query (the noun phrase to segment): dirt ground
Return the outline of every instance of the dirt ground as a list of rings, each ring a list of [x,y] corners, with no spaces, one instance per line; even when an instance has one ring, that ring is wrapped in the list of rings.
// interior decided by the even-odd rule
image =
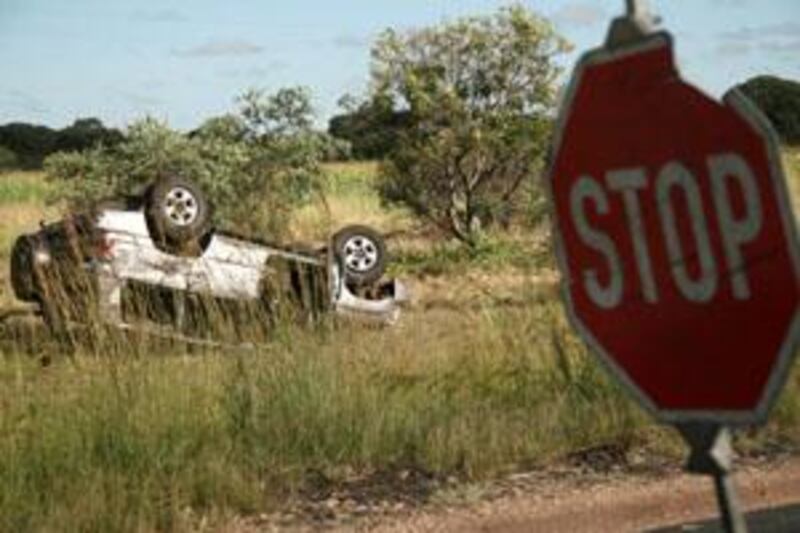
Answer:
[[[457,508],[418,512],[386,523],[366,525],[357,529],[386,533],[395,532],[497,532],[502,533],[541,532],[616,532],[720,531],[712,479],[675,472],[659,476],[625,476],[582,484],[572,480],[561,482],[557,480],[545,481],[540,487],[492,501]],[[787,533],[800,531],[800,458],[796,457],[765,465],[751,465],[736,472],[735,481],[739,498],[747,512],[747,518],[752,532],[778,532]]]

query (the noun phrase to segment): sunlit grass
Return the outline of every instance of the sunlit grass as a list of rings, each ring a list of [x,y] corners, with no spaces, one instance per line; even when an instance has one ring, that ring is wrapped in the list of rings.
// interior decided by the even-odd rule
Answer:
[[[632,446],[646,419],[596,367],[566,330],[557,305],[546,302],[522,311],[480,311],[411,317],[396,330],[376,331],[353,326],[331,331],[300,330],[257,352],[197,354],[189,358],[177,352],[135,358],[122,353],[76,356],[43,369],[25,357],[7,354],[0,377],[0,400],[4,407],[0,430],[0,529],[17,531],[46,529],[118,531],[180,527],[187,508],[200,515],[268,511],[284,497],[302,488],[309,471],[321,472],[334,482],[350,471],[365,472],[402,466],[475,480],[543,461],[572,449],[618,441]]]
[[[377,330],[354,326],[286,331],[271,344],[256,351],[226,352],[202,350],[188,356],[179,346],[133,356],[122,348],[61,358],[45,369],[26,356],[6,353],[0,371],[0,487],[0,530],[17,531],[48,529],[110,531],[197,528],[200,518],[269,512],[321,475],[333,484],[355,474],[404,468],[420,470],[435,476],[477,480],[547,463],[577,450],[610,445],[623,452],[645,449],[669,454],[678,465],[683,450],[674,432],[655,426],[604,373],[568,329],[558,303],[532,286],[522,289],[531,306],[517,309],[468,309],[410,314],[397,329]],[[764,442],[800,441],[800,375],[795,374],[769,427],[747,441],[748,448],[757,449]]]
[[[50,186],[45,180],[42,172],[18,171],[14,172],[0,172],[0,206],[11,204],[29,204],[42,203],[49,192]]]
[[[9,254],[15,240],[21,233],[35,231],[41,221],[53,215],[52,211],[39,204],[0,204],[0,261],[2,265],[0,269],[0,308],[14,302],[8,276],[8,260]]]
[[[40,221],[57,214],[57,209],[45,207],[45,200],[49,190],[49,186],[45,181],[43,172],[21,171],[0,173],[0,258],[6,257],[14,240],[18,234],[34,230]]]
[[[412,225],[411,215],[403,209],[383,207],[374,189],[373,184],[377,170],[377,164],[368,162],[338,163],[324,165],[325,177],[323,194],[315,199],[311,204],[301,209],[295,214],[291,228],[292,236],[296,239],[323,241],[339,228],[351,224],[366,224],[384,232],[396,231],[406,229]]]

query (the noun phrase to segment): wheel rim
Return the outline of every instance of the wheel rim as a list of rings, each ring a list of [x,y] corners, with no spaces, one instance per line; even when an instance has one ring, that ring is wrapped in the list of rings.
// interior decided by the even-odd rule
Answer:
[[[163,209],[165,215],[169,221],[177,226],[185,227],[194,223],[198,216],[199,212],[199,204],[194,194],[184,187],[174,187],[166,194]]]
[[[352,271],[362,273],[370,271],[378,262],[379,253],[377,244],[372,239],[359,235],[348,238],[343,247],[345,265]]]

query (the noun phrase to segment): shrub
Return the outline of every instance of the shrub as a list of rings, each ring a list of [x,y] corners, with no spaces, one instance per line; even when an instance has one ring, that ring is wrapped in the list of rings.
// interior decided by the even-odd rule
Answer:
[[[345,112],[330,118],[328,133],[335,138],[347,141],[351,144],[352,157],[358,160],[373,160],[384,159],[396,146],[398,137],[408,125],[409,115],[407,111],[394,111],[371,101],[359,102],[347,95],[340,100],[339,104]]]
[[[17,167],[19,163],[16,153],[10,149],[4,146],[0,145],[0,171],[5,170],[13,169]]]
[[[566,41],[556,34],[550,23],[519,5],[502,9],[493,16],[461,19],[444,25],[400,34],[389,29],[378,40],[373,49],[371,105],[408,113],[408,126],[400,131],[395,147],[382,167],[378,188],[383,200],[405,205],[418,215],[447,231],[464,243],[475,246],[482,225],[508,222],[523,183],[533,177],[541,165],[549,140],[559,70],[554,63],[554,57],[568,49]]]
[[[46,175],[58,185],[55,194],[74,208],[85,208],[102,197],[141,193],[147,184],[165,174],[179,174],[195,180],[207,193],[215,205],[218,219],[248,231],[280,234],[285,230],[289,215],[294,208],[306,201],[318,186],[321,174],[319,163],[325,148],[317,133],[311,130],[311,114],[310,97],[305,90],[294,88],[267,95],[259,91],[248,91],[238,101],[240,108],[236,113],[210,119],[190,135],[185,135],[152,118],[140,120],[128,127],[123,141],[112,147],[98,147],[80,152],[56,153],[46,160]]]
[[[800,144],[800,82],[765,75],[752,78],[739,87],[748,97],[754,101],[769,118],[777,131],[784,141],[791,144]]]

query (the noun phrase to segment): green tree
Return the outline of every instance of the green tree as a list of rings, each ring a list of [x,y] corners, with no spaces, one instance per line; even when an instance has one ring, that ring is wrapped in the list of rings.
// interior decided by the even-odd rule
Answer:
[[[553,58],[569,49],[568,43],[557,34],[549,22],[521,6],[504,7],[492,16],[466,18],[434,27],[402,33],[391,30],[384,31],[373,47],[371,105],[393,111],[407,111],[410,123],[399,135],[396,146],[380,169],[379,191],[384,201],[401,203],[469,245],[475,245],[482,226],[507,219],[521,187],[539,168],[548,145],[556,94],[556,82],[559,71]]]
[[[100,120],[96,118],[81,118],[75,120],[73,124],[57,132],[52,149],[54,151],[78,151],[88,149],[99,144],[111,146],[119,143],[122,139],[122,134],[118,130],[111,128],[106,128]]]
[[[285,230],[292,210],[309,199],[321,180],[320,161],[322,149],[311,126],[313,112],[307,90],[285,89],[273,95],[251,90],[238,100],[239,107],[235,113],[213,118],[188,135],[169,128],[165,123],[149,118],[134,123],[125,131],[124,140],[112,147],[98,146],[80,152],[56,153],[46,160],[45,167],[49,178],[58,184],[56,196],[67,199],[73,208],[85,208],[104,197],[140,193],[158,177],[168,174],[179,174],[193,179],[205,190],[215,205],[219,222],[249,231],[279,235]]]
[[[409,113],[403,110],[397,111],[386,105],[377,105],[372,101],[359,102],[348,94],[340,99],[339,104],[344,112],[331,118],[329,122],[328,133],[338,139],[342,139],[350,143],[352,155],[357,160],[382,160],[397,146],[397,140],[402,132],[409,124]]]
[[[44,157],[52,152],[58,132],[45,126],[17,122],[0,125],[0,144],[10,149],[17,155],[19,166],[25,169],[36,169],[41,167]]]
[[[4,146],[16,154],[17,160],[16,166],[26,169],[38,169],[42,167],[43,160],[53,152],[62,151],[77,151],[86,150],[101,143],[107,146],[113,145],[122,140],[122,135],[118,130],[111,128],[106,128],[98,118],[79,118],[73,124],[60,130],[55,130],[45,126],[18,122],[10,123],[0,126],[0,145]]]
[[[784,142],[791,144],[800,144],[800,84],[796,81],[766,75],[752,78],[739,87],[746,95],[758,105],[771,121]]]

